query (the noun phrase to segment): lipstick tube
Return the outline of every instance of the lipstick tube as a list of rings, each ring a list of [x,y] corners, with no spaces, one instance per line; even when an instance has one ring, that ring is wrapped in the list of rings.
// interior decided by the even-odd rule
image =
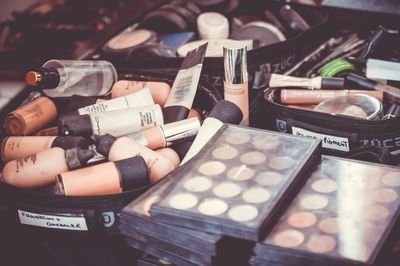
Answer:
[[[157,104],[147,106],[106,112],[87,115],[71,116],[63,116],[59,118],[58,125],[61,135],[69,136],[67,135],[76,136],[76,135],[90,137],[92,134],[101,135],[108,133],[118,137],[126,135],[130,133],[153,127],[164,123],[161,107]]]
[[[81,137],[65,137],[27,136],[22,137],[7,137],[2,141],[1,152],[1,157],[4,163],[13,160],[23,158],[52,148],[57,147],[61,148],[65,150],[77,147],[84,149],[88,149],[88,142],[85,138]]]
[[[243,114],[243,120],[240,124],[244,126],[249,126],[249,99],[248,84],[247,61],[247,49],[246,47],[235,49],[237,48],[228,48],[224,47],[224,69],[225,73],[224,86],[224,99],[232,102],[238,106],[241,110]]]
[[[153,150],[167,147],[174,144],[183,142],[187,141],[196,135],[198,131],[201,126],[200,121],[196,118],[191,118],[168,124],[162,125],[147,129],[143,131],[133,133],[125,136]]]
[[[383,93],[378,91],[353,90],[304,90],[288,89],[284,89],[280,91],[281,95],[281,103],[288,104],[307,104],[309,105],[318,104],[325,100],[341,96],[345,96],[359,94],[365,94],[376,98],[381,101],[383,101]]]
[[[149,183],[149,172],[145,160],[140,156],[136,156],[134,157],[113,162],[109,162],[85,168],[67,172],[57,175],[55,189],[54,193],[59,195],[76,196],[98,196],[119,193],[137,188],[146,187]]]
[[[6,164],[3,169],[3,181],[8,184],[22,188],[34,188],[44,186],[52,183],[56,181],[56,175],[65,172],[85,166],[87,161],[93,157],[94,155],[92,151],[76,148],[65,150],[61,148],[55,147],[24,158],[11,161]]]
[[[175,169],[174,165],[170,162],[173,160],[169,160],[162,155],[136,142],[129,138],[125,137],[116,138],[109,134],[101,136],[94,136],[96,142],[97,150],[99,153],[108,158],[109,161],[116,161],[132,157],[138,155],[142,156],[144,158],[149,169],[149,173],[150,183],[155,183],[164,177]]]

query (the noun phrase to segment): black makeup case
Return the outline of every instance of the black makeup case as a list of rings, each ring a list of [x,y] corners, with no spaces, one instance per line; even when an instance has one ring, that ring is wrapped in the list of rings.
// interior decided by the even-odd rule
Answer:
[[[347,116],[333,115],[305,110],[290,108],[280,102],[280,90],[259,86],[265,93],[260,95],[258,100],[263,102],[261,113],[266,114],[261,127],[291,134],[322,139],[324,154],[346,157],[350,157],[373,162],[392,164],[397,165],[400,161],[397,150],[400,150],[400,116],[384,120],[365,120]],[[333,14],[331,19],[332,29],[331,36],[337,35],[338,29],[355,32],[368,40],[379,27],[379,25],[383,25],[389,29],[397,29],[399,24],[388,21],[388,17],[395,18],[391,16],[385,17],[381,14],[364,13],[359,11],[340,13],[337,9]],[[397,45],[391,45],[391,39],[385,39],[371,52],[372,58],[393,59],[397,56]],[[309,71],[315,66],[310,66],[310,62],[305,62],[302,67],[294,68],[286,72],[287,75],[305,77],[320,75],[315,71]],[[321,61],[328,55],[319,54]],[[398,42],[399,38],[395,36],[394,43]],[[364,48],[359,50],[358,54],[366,49]],[[398,16],[395,21],[399,21]]]
[[[30,262],[39,265],[132,265],[138,254],[127,246],[118,229],[118,213],[124,206],[143,193],[148,187],[138,189],[114,195],[93,197],[82,197],[60,196],[41,191],[20,189],[0,182],[0,234],[5,241],[0,241],[2,258],[2,265],[26,265]],[[221,99],[218,91],[205,81],[201,79],[193,105],[203,115],[207,115],[217,101]],[[172,84],[174,77],[166,74],[160,74],[153,76],[125,69],[121,75],[126,79],[160,81]],[[7,113],[13,110],[24,100],[28,97],[31,89],[26,89],[17,96],[5,109],[1,116],[1,122]],[[2,139],[6,134],[2,131]]]

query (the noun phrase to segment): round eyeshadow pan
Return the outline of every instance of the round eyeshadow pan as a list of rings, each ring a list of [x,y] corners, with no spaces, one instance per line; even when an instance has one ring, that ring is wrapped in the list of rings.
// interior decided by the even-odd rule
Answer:
[[[336,240],[330,236],[322,235],[315,235],[317,236],[312,236],[308,242],[307,241],[306,247],[311,251],[315,253],[325,253],[333,250],[336,246]]]
[[[274,186],[282,182],[284,178],[282,175],[276,172],[264,172],[256,177],[256,182],[261,185],[266,186]]]
[[[218,159],[225,160],[229,160],[235,158],[239,153],[240,152],[236,149],[228,145],[220,147],[219,147],[215,149],[214,150],[212,153],[214,157],[215,157]]]
[[[256,136],[254,137],[253,138],[252,143],[255,148],[261,150],[273,150],[278,148],[282,143],[279,139],[279,137],[271,136]]]
[[[326,197],[314,194],[304,197],[300,202],[300,204],[303,208],[311,210],[316,210],[321,209],[327,206],[328,204],[328,200]]]
[[[330,193],[336,191],[338,187],[338,185],[334,180],[330,179],[321,179],[316,181],[311,185],[311,186],[314,191],[322,193]]]
[[[258,216],[258,211],[254,206],[248,205],[240,205],[234,207],[229,210],[228,215],[232,220],[240,222],[245,222],[250,221],[254,219]]]
[[[219,215],[223,213],[228,209],[228,204],[223,201],[219,199],[205,199],[199,206],[198,208],[199,212],[205,215],[211,216],[215,216]]]
[[[242,166],[231,169],[228,173],[228,177],[231,179],[239,181],[244,181],[249,179],[254,175],[254,171],[246,166],[247,165],[242,165]]]
[[[400,186],[400,174],[395,172],[393,172],[386,174],[382,179],[382,183],[388,186],[396,187]]]
[[[380,203],[389,203],[395,201],[398,197],[398,193],[395,191],[391,189],[380,189],[373,192],[372,195],[373,200]]]
[[[183,210],[189,209],[197,205],[198,201],[198,199],[194,196],[192,194],[186,193],[180,193],[182,194],[177,194],[170,198],[169,201],[169,205],[173,208]]]
[[[230,133],[226,138],[226,142],[231,143],[229,144],[240,145],[249,142],[251,138],[251,136],[245,133]]]
[[[377,205],[373,205],[375,206],[369,206],[365,209],[364,218],[370,221],[378,221],[386,219],[390,214],[389,210],[387,208]]]
[[[339,231],[339,223],[337,219],[338,218],[327,218],[323,220],[318,224],[318,227],[322,232],[332,234],[337,234]]]
[[[233,183],[228,182],[224,182],[214,187],[213,192],[216,196],[223,198],[230,198],[239,195],[241,192],[241,187]]]
[[[184,188],[192,192],[202,192],[207,190],[211,188],[212,184],[212,182],[208,179],[204,177],[195,177],[188,180],[184,183]]]
[[[276,244],[283,247],[295,247],[300,245],[300,244],[304,242],[305,237],[304,237],[303,233],[300,232],[296,230],[286,230],[280,232],[274,236],[274,240],[275,244]]]
[[[262,188],[253,188],[248,190],[243,193],[242,197],[246,202],[251,203],[257,204],[265,202],[269,200],[271,196],[271,194],[269,191],[269,190]]]
[[[317,218],[313,213],[307,212],[296,212],[289,216],[288,221],[289,225],[296,228],[306,228],[312,226],[317,222]]]
[[[202,164],[199,168],[199,172],[204,175],[209,176],[214,176],[218,175],[222,173],[226,170],[226,168],[225,164],[222,163],[217,161],[210,161]]]
[[[253,165],[260,164],[266,160],[266,156],[263,154],[259,152],[253,151],[255,152],[248,152],[244,154],[240,157],[241,163]]]
[[[271,169],[278,170],[285,170],[291,168],[295,165],[295,161],[289,157],[277,157],[270,159],[268,165]]]

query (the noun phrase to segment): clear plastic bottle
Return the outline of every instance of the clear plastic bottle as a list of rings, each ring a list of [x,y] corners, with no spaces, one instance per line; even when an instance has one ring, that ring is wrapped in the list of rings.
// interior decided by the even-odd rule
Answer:
[[[107,61],[71,60],[49,60],[39,70],[27,72],[26,80],[29,85],[36,86],[40,86],[43,92],[50,97],[66,97],[74,95],[89,96],[101,96],[106,94],[111,91],[112,86],[117,80],[117,73],[113,65]]]

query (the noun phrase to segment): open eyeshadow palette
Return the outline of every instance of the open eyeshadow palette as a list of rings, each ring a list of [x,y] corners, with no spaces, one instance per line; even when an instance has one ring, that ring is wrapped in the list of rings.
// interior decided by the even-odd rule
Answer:
[[[174,172],[169,176],[172,180],[157,203],[153,204],[150,209],[151,216],[161,222],[204,231],[248,240],[257,241],[265,228],[265,224],[270,221],[284,202],[288,200],[303,179],[304,174],[315,163],[319,161],[320,149],[320,141],[278,133],[228,125],[224,125],[221,129],[196,157],[189,162],[190,167],[185,167]]]
[[[321,165],[317,167],[305,185],[276,224],[262,243],[258,243],[254,250],[257,256],[253,259],[254,265],[260,265],[260,261],[278,262],[283,261],[289,265],[375,265],[385,243],[391,242],[388,237],[398,220],[400,203],[400,168],[331,157],[323,157]]]
[[[221,240],[222,236],[214,234],[210,234],[202,232],[160,223],[150,217],[149,210],[152,204],[160,199],[160,195],[170,183],[170,179],[165,178],[151,188],[124,208],[120,214],[121,220],[120,229],[123,234],[129,237],[136,236],[140,234],[145,234],[153,240],[160,239],[160,243],[168,242],[172,245],[176,245],[187,250],[192,250],[194,253],[212,256],[216,255],[216,249],[217,243]]]

